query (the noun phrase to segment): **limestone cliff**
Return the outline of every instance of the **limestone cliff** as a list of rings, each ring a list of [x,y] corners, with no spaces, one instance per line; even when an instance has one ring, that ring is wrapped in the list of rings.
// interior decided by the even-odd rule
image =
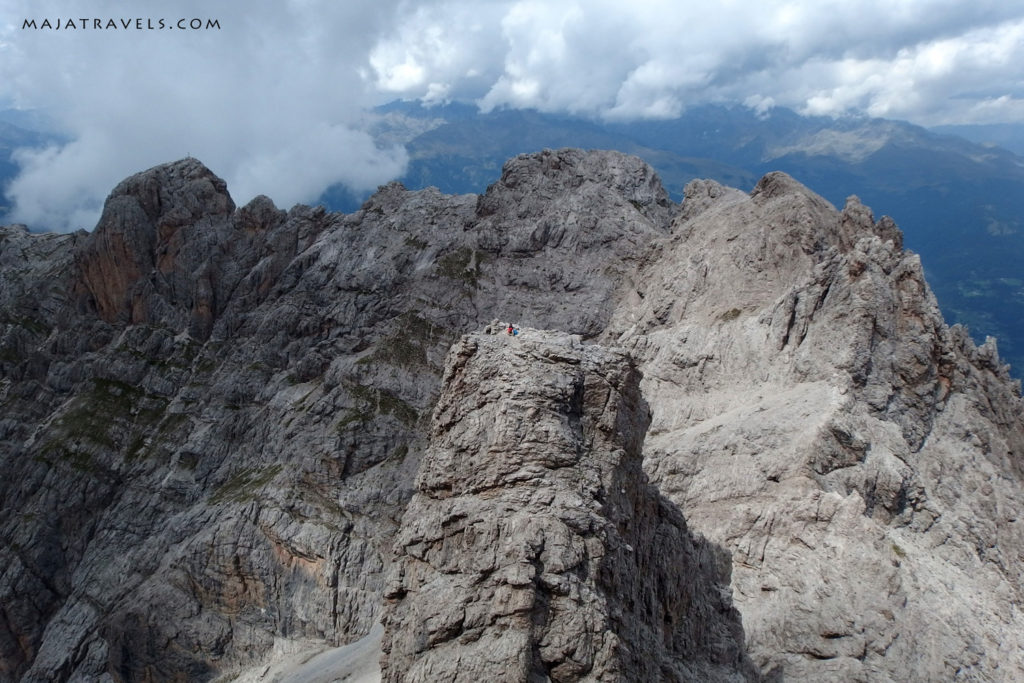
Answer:
[[[488,637],[487,621],[510,625],[509,642],[532,643],[524,671],[568,678],[618,670],[622,680],[640,680],[642,667],[713,676],[744,670],[725,593],[705,590],[729,574],[750,657],[762,674],[785,680],[1019,680],[1024,674],[1022,483],[1024,446],[1021,398],[991,343],[976,348],[962,329],[945,327],[915,256],[903,251],[898,229],[852,199],[840,212],[782,173],[766,176],[750,194],[695,180],[681,208],[670,203],[649,166],[617,153],[563,150],[516,157],[480,198],[384,186],[354,215],[297,206],[284,212],[263,196],[237,209],[222,181],[193,159],[150,169],[116,187],[94,232],[55,236],[0,229],[0,680],[209,680],[221,676],[268,681],[286,663],[359,640],[375,629],[388,599],[387,676],[434,662],[417,638],[466,653],[466,667],[487,668],[468,654]],[[515,469],[499,472],[476,466],[478,454],[460,441],[475,436],[504,450],[498,415],[515,416],[528,394],[491,394],[473,361],[441,380],[447,349],[494,318],[575,335],[624,352],[574,347],[554,361],[524,343],[516,356],[487,336],[468,343],[552,387],[582,386],[581,394],[537,389],[537,437],[526,441]],[[431,575],[438,590],[467,606],[418,624]],[[469,518],[487,520],[510,554],[490,558],[486,539],[466,540]],[[531,605],[528,626],[518,611],[483,613],[488,590]],[[717,604],[708,632],[686,632],[679,615]],[[655,584],[622,582],[626,543]],[[534,525],[501,527],[502,511],[517,500],[531,515]],[[496,416],[491,425],[445,421],[473,407]],[[630,506],[644,522],[622,527],[615,506]],[[583,400],[605,383],[611,403],[597,407]],[[582,622],[562,619],[569,604],[581,606]],[[437,470],[447,460],[466,460],[466,471]],[[706,566],[676,585],[678,567]],[[567,555],[536,544],[550,533]],[[582,633],[578,653],[558,638]],[[600,431],[604,418],[620,420],[620,430]],[[568,504],[568,479],[584,508]],[[635,611],[654,600],[670,610]],[[506,581],[519,566],[523,584]],[[605,487],[618,476],[630,486]]]
[[[671,236],[641,272],[607,333],[633,352],[644,374],[643,391],[655,414],[644,449],[645,469],[664,495],[680,505],[692,527],[733,552],[733,586],[752,652],[762,669],[795,680],[1019,680],[1024,674],[1020,609],[1022,590],[1024,424],[1019,389],[998,361],[993,341],[976,349],[962,328],[947,329],[924,279],[918,258],[902,250],[899,233],[887,217],[878,221],[853,197],[841,213],[787,176],[770,173],[749,195],[710,183],[692,182]]]
[[[649,166],[620,154],[565,151],[515,159],[487,195],[446,197],[434,191],[408,192],[396,184],[382,188],[355,214],[343,216],[301,206],[282,212],[263,196],[236,210],[222,182],[192,158],[152,169],[122,183],[112,194],[94,233],[36,237],[17,227],[2,228],[0,376],[0,563],[6,570],[0,578],[0,677],[45,680],[110,675],[126,680],[225,676],[297,649],[338,646],[368,634],[380,615],[383,578],[397,524],[410,497],[444,355],[463,331],[478,329],[495,315],[596,335],[611,316],[615,292],[639,250],[666,230],[672,208]],[[525,204],[517,194],[529,186],[548,198]]]
[[[464,338],[450,352],[427,449],[396,543],[397,556],[386,591],[384,681],[534,681],[701,681],[754,680],[758,677],[745,657],[742,626],[729,600],[729,557],[702,539],[693,540],[675,506],[661,498],[640,470],[640,452],[649,419],[648,406],[639,393],[639,375],[627,355],[581,344],[578,338],[526,330],[519,336],[475,334]]]

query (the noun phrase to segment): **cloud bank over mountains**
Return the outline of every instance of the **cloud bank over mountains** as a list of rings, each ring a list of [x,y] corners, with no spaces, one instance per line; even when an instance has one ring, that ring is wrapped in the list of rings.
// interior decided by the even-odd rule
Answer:
[[[697,102],[743,102],[752,106],[783,105],[808,114],[838,115],[852,112],[924,123],[1024,121],[1024,3],[946,0],[918,0],[894,4],[883,0],[802,2],[775,0],[708,4],[655,1],[629,5],[609,0],[493,3],[480,13],[468,0],[455,0],[418,6],[374,47],[371,57],[377,87],[403,97],[476,99],[484,109],[509,105],[613,118],[670,117]]]
[[[83,8],[67,1],[0,0],[0,105],[43,110],[70,141],[62,146],[19,154],[22,172],[6,191],[16,219],[42,229],[92,228],[103,197],[117,180],[136,170],[192,153],[225,178],[238,202],[266,192],[282,205],[312,200],[334,182],[362,191],[401,174],[407,159],[403,148],[378,146],[365,128],[366,109],[397,97],[428,101],[471,100],[482,108],[523,107],[609,119],[676,116],[689,105],[706,102],[739,103],[761,109],[784,105],[808,114],[842,115],[852,113],[903,119],[925,125],[1024,121],[1024,1],[909,0],[895,5],[881,0],[802,2],[732,0],[712,5],[658,0],[630,5],[605,0],[472,2],[468,0],[327,2],[320,0],[258,1],[233,7],[183,0],[126,7],[107,0],[92,3],[85,18],[217,19],[219,30],[24,29],[25,19],[79,19]]]
[[[243,4],[164,2],[126,8],[123,3],[98,2],[89,7],[86,18],[218,19],[221,29],[192,31],[66,29],[58,31],[21,29],[21,18],[78,18],[84,10],[68,10],[68,2],[7,2],[3,20],[19,22],[6,28],[0,43],[0,91],[14,106],[43,109],[71,142],[58,148],[20,153],[23,171],[6,192],[15,205],[14,218],[33,227],[63,230],[94,227],[104,197],[118,181],[131,173],[188,155],[198,157],[228,181],[233,196],[240,204],[263,192],[284,206],[316,199],[326,186],[339,182],[361,191],[401,174],[407,158],[403,148],[379,148],[358,124],[366,108],[382,101],[358,70],[392,16],[388,3],[256,3],[242,12]]]

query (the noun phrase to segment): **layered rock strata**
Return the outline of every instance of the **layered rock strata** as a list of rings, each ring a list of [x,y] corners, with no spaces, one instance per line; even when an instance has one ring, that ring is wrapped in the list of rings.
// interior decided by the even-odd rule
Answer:
[[[463,338],[450,352],[427,450],[396,543],[397,556],[386,589],[384,681],[623,681],[628,680],[739,681],[759,678],[745,657],[742,627],[729,599],[729,556],[701,539],[692,539],[679,512],[649,485],[640,467],[640,452],[649,419],[647,404],[639,394],[637,370],[624,354],[580,344],[579,338],[527,330],[517,337],[476,334]]]
[[[663,494],[681,506],[691,526],[732,552],[733,585],[753,656],[764,671],[791,680],[1016,680],[1024,678],[1022,591],[1024,421],[1019,389],[998,361],[993,340],[977,349],[962,329],[945,327],[917,257],[903,250],[899,234],[888,217],[878,221],[853,197],[841,213],[784,174],[769,174],[748,194],[707,182],[692,182],[670,239],[638,276],[631,306],[621,306],[608,334],[635,354],[645,377],[642,388],[655,413],[645,446],[645,469]]]
[[[634,359],[652,419],[642,447],[643,469],[660,494],[683,510],[688,527],[731,555],[733,599],[742,616],[750,656],[763,674],[785,680],[1020,680],[1024,675],[1022,486],[1024,446],[1021,397],[991,342],[976,347],[963,329],[945,327],[915,256],[903,251],[898,228],[852,199],[841,212],[783,174],[768,174],[749,194],[699,180],[689,185],[682,207],[671,204],[649,166],[616,153],[562,150],[515,157],[483,196],[450,196],[387,185],[351,216],[300,206],[282,212],[263,196],[238,209],[217,176],[192,158],[152,169],[116,187],[94,232],[59,236],[0,229],[0,681],[206,679],[243,674],[254,681],[279,662],[362,640],[380,620],[395,537],[410,541],[401,561],[441,574],[457,557],[416,556],[415,518],[408,518],[448,348],[495,317],[623,348]],[[594,592],[588,633],[606,618],[618,643],[646,638],[614,628],[613,602],[638,597]],[[390,670],[418,666],[399,630],[392,629]],[[537,604],[565,599],[537,579],[526,590]],[[532,490],[526,483],[508,482],[493,491],[515,498]],[[590,549],[600,536],[581,532],[566,541]],[[557,505],[545,522],[557,528],[571,511]],[[458,499],[483,516],[480,491]],[[605,508],[586,512],[597,529],[609,519]],[[654,499],[638,492],[629,504],[648,510]],[[550,653],[530,660],[576,667]],[[656,660],[679,662],[663,642]],[[616,538],[637,547],[630,532],[615,526]],[[444,649],[473,636],[453,631]]]
[[[665,231],[673,207],[649,166],[623,155],[565,150],[513,159],[486,196],[444,196],[435,191],[408,192],[396,184],[383,187],[357,213],[345,216],[298,205],[285,213],[262,196],[237,209],[221,180],[193,158],[160,166],[126,180],[112,192],[95,232],[63,236],[32,235],[15,226],[0,231],[0,567],[0,679],[48,680],[113,675],[120,679],[205,679],[253,668],[279,653],[344,645],[369,633],[380,614],[382,582],[392,539],[409,497],[447,349],[464,331],[479,329],[495,315],[595,335],[613,312],[614,292],[644,246]]]

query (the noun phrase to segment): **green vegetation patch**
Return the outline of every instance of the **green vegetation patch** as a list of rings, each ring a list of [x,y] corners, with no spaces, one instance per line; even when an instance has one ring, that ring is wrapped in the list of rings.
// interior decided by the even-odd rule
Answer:
[[[87,395],[89,399],[98,405],[102,405],[116,409],[119,413],[130,413],[132,406],[146,396],[144,391],[137,387],[121,381],[107,378],[96,378],[92,380],[93,385]]]
[[[139,346],[149,346],[153,334],[168,330],[164,325],[141,325],[132,329],[133,333],[118,346],[117,350],[145,363],[149,366],[161,370],[175,369],[180,370],[187,370],[203,350],[203,345],[195,340],[187,339],[176,342],[170,354],[157,354],[152,351],[146,352],[140,350]]]
[[[57,420],[56,424],[67,438],[84,440],[113,450],[116,446],[109,430],[113,425],[109,418],[100,411],[87,404],[79,403]]]
[[[335,432],[339,435],[368,423],[373,418],[373,414],[370,410],[354,409],[349,409],[344,412],[334,427]]]
[[[164,398],[148,394],[142,390],[119,380],[97,378],[92,380],[92,387],[76,398],[69,409],[54,421],[56,436],[46,444],[50,451],[77,452],[75,445],[84,442],[111,450],[118,449],[117,440],[111,430],[118,426],[146,431],[159,423],[164,417],[168,401]],[[142,435],[136,435],[126,453],[129,459],[135,456],[142,442]],[[171,422],[181,423],[177,418]]]
[[[275,465],[262,468],[244,468],[236,473],[211,496],[210,503],[219,504],[225,502],[245,502],[255,499],[257,492],[273,480],[281,471],[282,465]]]
[[[55,459],[65,463],[73,469],[82,472],[93,473],[102,468],[95,463],[90,453],[80,451],[57,439],[50,439],[43,447],[40,455],[36,457],[37,461],[42,462],[52,467]]]
[[[451,330],[441,325],[432,322],[425,319],[413,312],[408,311],[399,316],[401,326],[416,338],[421,339],[432,344],[454,338],[456,334]]]
[[[5,317],[3,322],[15,325],[35,334],[44,336],[48,336],[51,330],[50,326],[38,320],[24,316],[18,317]]]
[[[347,387],[350,393],[362,405],[345,411],[334,427],[335,431],[340,434],[369,423],[376,415],[390,415],[406,426],[414,426],[418,420],[420,414],[409,404],[388,391],[367,386],[359,385],[351,385]]]
[[[205,358],[196,365],[195,370],[200,373],[206,373],[210,372],[216,368],[217,364],[216,360],[212,358]]]
[[[492,258],[484,252],[477,252],[467,247],[461,247],[455,251],[444,255],[437,262],[437,273],[441,276],[454,280],[464,282],[474,290],[478,285],[480,273],[480,266]]]
[[[184,423],[190,423],[189,417],[183,413],[167,413],[152,438],[147,440],[145,433],[135,433],[128,448],[125,452],[125,460],[130,462],[141,459],[148,459],[158,454],[160,448],[173,441],[172,437]]]
[[[454,338],[454,333],[443,326],[431,322],[411,312],[406,312],[397,318],[397,330],[390,336],[379,342],[371,353],[357,361],[360,365],[381,362],[394,366],[410,369],[430,367],[427,353],[430,346]]]
[[[184,359],[191,363],[193,361],[198,357],[202,350],[202,345],[194,340],[187,338],[182,349],[182,355]]]
[[[381,341],[370,354],[358,360],[358,364],[365,364],[381,362],[395,366],[409,368],[424,367],[428,366],[427,351],[421,340],[412,337],[406,334],[401,333]]]
[[[412,406],[388,391],[364,386],[356,385],[350,389],[354,397],[374,407],[378,414],[392,415],[405,424],[412,425],[418,420],[418,413]]]
[[[408,445],[402,442],[391,454],[391,459],[400,460],[404,460],[408,454],[409,450]]]

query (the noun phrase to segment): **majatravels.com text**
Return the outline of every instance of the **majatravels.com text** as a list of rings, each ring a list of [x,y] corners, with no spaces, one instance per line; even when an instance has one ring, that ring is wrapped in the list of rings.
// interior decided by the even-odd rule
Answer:
[[[52,19],[27,19],[23,21],[22,29],[53,30],[163,30],[171,29],[190,30],[221,30],[220,21],[216,19],[185,18],[174,20],[147,18],[62,18]]]

